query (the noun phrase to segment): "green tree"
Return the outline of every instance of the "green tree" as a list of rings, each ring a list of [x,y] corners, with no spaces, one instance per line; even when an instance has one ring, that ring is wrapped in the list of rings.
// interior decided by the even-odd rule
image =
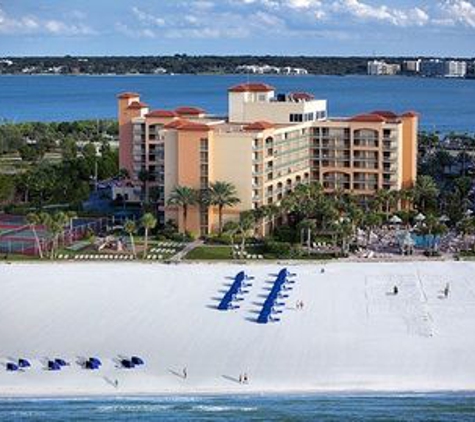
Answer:
[[[154,216],[154,215],[150,213],[147,213],[142,216],[141,221],[141,225],[143,226],[144,230],[144,245],[143,258],[145,258],[148,250],[149,231],[154,229],[155,228],[157,224],[157,220]]]
[[[176,206],[182,209],[183,224],[185,233],[187,230],[187,219],[189,207],[198,204],[198,196],[197,191],[192,188],[185,186],[176,186],[172,191],[168,200],[168,205]]]
[[[124,225],[124,230],[129,236],[129,237],[131,244],[133,255],[135,258],[137,257],[135,244],[134,235],[136,231],[137,227],[135,222],[131,220],[127,220]]]
[[[219,234],[222,234],[223,226],[223,209],[226,207],[231,207],[236,205],[241,202],[237,195],[237,191],[235,187],[232,183],[220,181],[215,181],[217,182],[211,183],[207,191],[207,203],[212,206],[216,206],[218,209],[218,230]]]
[[[433,178],[425,175],[422,175],[417,178],[417,182],[414,188],[414,200],[417,207],[420,211],[425,212],[429,209],[434,208],[437,203],[437,198],[439,194],[439,190]]]
[[[43,253],[41,243],[37,232],[36,227],[37,226],[41,224],[41,219],[39,215],[35,213],[30,213],[26,215],[26,220],[29,226],[33,233],[38,252],[40,259],[43,259]]]

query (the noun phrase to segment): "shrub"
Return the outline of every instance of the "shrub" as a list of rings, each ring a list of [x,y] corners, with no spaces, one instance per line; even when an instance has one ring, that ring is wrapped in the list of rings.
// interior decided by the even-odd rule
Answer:
[[[223,233],[225,234],[217,235],[219,234],[214,234],[207,236],[206,241],[206,243],[210,244],[223,245],[231,245],[232,243],[232,238],[229,234]]]
[[[282,242],[272,241],[269,240],[264,243],[263,247],[264,253],[268,254],[273,255],[280,258],[287,258],[291,256],[292,247],[290,243],[286,242]]]

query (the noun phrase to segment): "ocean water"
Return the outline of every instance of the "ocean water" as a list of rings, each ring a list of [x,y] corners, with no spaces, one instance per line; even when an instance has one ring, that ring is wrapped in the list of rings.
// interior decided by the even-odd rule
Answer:
[[[76,421],[198,421],[313,421],[328,422],[332,421],[373,422],[423,422],[470,422],[475,420],[475,395],[461,394],[436,394],[432,395],[347,395],[265,396],[186,396],[143,398],[59,399],[0,399],[0,421],[10,422],[23,421],[47,421],[51,422],[71,420]]]
[[[116,95],[123,91],[137,91],[152,108],[172,108],[184,105],[194,105],[203,107],[209,112],[215,114],[225,114],[227,110],[227,87],[248,80],[246,75],[229,75],[223,76],[209,75],[115,76],[0,76],[0,118],[16,121],[58,121],[84,119],[113,118],[117,114]],[[328,99],[330,116],[348,116],[377,109],[388,109],[397,112],[416,110],[421,114],[421,126],[426,129],[435,129],[445,132],[449,130],[475,132],[475,80],[409,78],[405,77],[331,76],[263,76],[249,78],[273,84],[280,92],[305,91],[314,93],[317,98]]]

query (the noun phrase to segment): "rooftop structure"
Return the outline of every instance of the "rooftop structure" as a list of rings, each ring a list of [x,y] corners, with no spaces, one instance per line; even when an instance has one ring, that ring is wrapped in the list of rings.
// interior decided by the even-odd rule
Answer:
[[[236,186],[240,202],[237,206],[224,210],[224,220],[237,219],[240,212],[279,202],[299,184],[319,181],[328,193],[340,188],[358,194],[363,199],[382,189],[399,189],[412,186],[416,180],[418,115],[413,112],[398,114],[390,111],[380,110],[344,118],[328,118],[327,113],[327,102],[304,92],[277,94],[272,86],[261,83],[244,83],[232,87],[228,90],[229,118],[219,118],[205,114],[205,110],[197,107],[181,107],[174,110],[150,110],[134,92],[118,95],[120,135],[120,166],[127,169],[132,180],[139,183],[141,173],[146,172],[148,180],[144,187],[143,197],[157,200],[160,221],[175,220],[182,230],[188,230],[196,234],[205,234],[217,229],[217,209],[194,206],[188,210],[186,226],[179,208],[167,206],[168,197],[177,185],[188,186],[198,190],[205,189],[214,181],[226,181]],[[268,228],[264,223],[261,233]]]

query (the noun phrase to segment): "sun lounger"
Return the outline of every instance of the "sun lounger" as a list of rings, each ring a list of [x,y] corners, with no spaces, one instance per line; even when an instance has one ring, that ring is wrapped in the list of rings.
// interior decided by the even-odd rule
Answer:
[[[49,360],[47,366],[49,371],[57,371],[61,370],[61,365],[59,365],[56,361],[52,360]]]
[[[64,366],[68,366],[68,364],[64,359],[60,358],[57,358],[53,360],[55,361],[55,362],[62,367]]]
[[[19,370],[19,366],[14,363],[8,362],[6,365],[6,370],[10,372],[14,372]]]
[[[127,369],[131,369],[135,367],[134,363],[131,360],[127,359],[121,359],[120,362],[122,367]]]
[[[144,363],[143,359],[137,356],[132,356],[130,360],[134,365],[139,366],[144,365]]]
[[[30,362],[26,359],[21,358],[19,359],[18,360],[18,367],[23,368],[31,367],[31,366]]]

